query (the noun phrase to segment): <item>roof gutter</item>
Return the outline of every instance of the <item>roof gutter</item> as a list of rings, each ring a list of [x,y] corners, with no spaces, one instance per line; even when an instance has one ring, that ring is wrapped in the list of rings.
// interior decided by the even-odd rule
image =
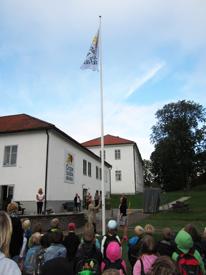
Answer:
[[[44,211],[46,215],[47,203],[47,195],[48,179],[48,165],[49,149],[49,134],[47,129],[46,131],[47,138],[46,153],[46,160],[45,175],[45,196]]]

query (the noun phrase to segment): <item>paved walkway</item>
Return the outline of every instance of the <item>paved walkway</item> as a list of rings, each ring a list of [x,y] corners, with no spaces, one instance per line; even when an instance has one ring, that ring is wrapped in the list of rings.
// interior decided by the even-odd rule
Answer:
[[[189,197],[191,196],[184,196],[186,197],[182,197],[176,200],[169,203],[163,205],[159,207],[160,212],[162,210],[168,210],[172,208],[172,204],[176,203],[176,201],[180,201],[183,202],[191,198]]]
[[[128,227],[132,229],[131,225],[135,223],[137,224],[142,220],[153,214],[149,213],[145,213],[144,214],[143,209],[128,209]],[[167,210],[171,209],[173,203],[177,202],[175,201],[180,201],[182,202],[187,200],[191,197],[188,196],[183,197],[177,199],[177,200],[170,202],[160,206],[159,208],[160,212],[162,210]],[[105,211],[106,221],[106,225],[108,221],[108,220],[113,218],[113,219],[117,220],[118,214],[119,209],[113,209],[109,210],[107,210]],[[100,210],[97,214],[97,232],[101,232],[102,226],[102,221],[101,223],[102,217],[101,208]],[[81,233],[83,230],[83,228],[79,228],[76,232]],[[86,211],[85,209],[85,213],[86,215]]]

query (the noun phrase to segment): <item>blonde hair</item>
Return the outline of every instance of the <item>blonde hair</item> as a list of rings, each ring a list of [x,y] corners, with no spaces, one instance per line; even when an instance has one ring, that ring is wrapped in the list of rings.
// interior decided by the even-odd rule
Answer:
[[[155,231],[154,225],[153,227],[151,224],[146,224],[144,228],[146,234],[150,234],[153,235]]]
[[[23,230],[26,230],[30,228],[31,226],[31,221],[28,219],[27,219],[22,222],[22,226]]]
[[[41,236],[42,235],[38,232],[36,232],[33,234],[32,235],[29,241],[30,242],[30,246],[37,244],[40,244]]]
[[[8,258],[9,254],[9,246],[11,238],[12,230],[12,225],[11,220],[8,214],[4,211],[0,211],[0,249]]]

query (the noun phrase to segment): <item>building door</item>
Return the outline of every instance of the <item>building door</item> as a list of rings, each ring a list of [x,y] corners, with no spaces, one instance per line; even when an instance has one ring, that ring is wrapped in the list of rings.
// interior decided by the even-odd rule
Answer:
[[[86,202],[87,190],[89,189],[83,188],[82,201],[82,207],[85,208],[86,208]]]
[[[13,199],[14,187],[13,185],[4,185],[0,186],[0,209],[5,210],[6,210],[7,206],[12,200]]]

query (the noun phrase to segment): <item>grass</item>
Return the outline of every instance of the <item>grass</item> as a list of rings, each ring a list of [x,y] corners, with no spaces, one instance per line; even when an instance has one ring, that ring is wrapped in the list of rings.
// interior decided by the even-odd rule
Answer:
[[[172,211],[162,211],[156,214],[152,214],[147,218],[140,221],[141,225],[143,226],[148,223],[150,223],[158,229],[158,231],[165,227],[171,227],[175,231],[177,231],[186,225],[186,224],[191,223],[195,225],[200,232],[206,227],[206,202],[205,204],[206,196],[206,186],[202,186],[193,189],[192,191],[186,192],[181,191],[177,192],[169,192],[161,194],[161,204],[166,204],[170,202],[174,201],[181,197],[185,196],[189,196],[191,197],[187,202],[189,205],[190,210],[187,212],[182,212],[180,213]],[[127,196],[129,204],[129,208],[134,208],[136,209],[143,208],[143,194],[137,194],[135,195],[131,195]],[[111,202],[113,208],[117,208],[119,204],[119,196],[115,195],[112,195]],[[138,223],[136,222],[133,224],[135,225]]]

